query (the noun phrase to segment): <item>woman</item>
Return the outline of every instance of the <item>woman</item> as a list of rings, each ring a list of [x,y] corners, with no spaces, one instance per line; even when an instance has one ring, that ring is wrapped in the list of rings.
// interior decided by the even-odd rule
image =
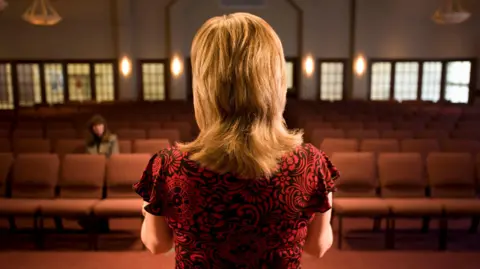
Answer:
[[[300,260],[303,251],[320,258],[332,244],[332,230],[330,225],[332,193],[338,173],[325,154],[309,144],[302,144],[301,133],[287,130],[282,116],[286,101],[285,61],[281,42],[271,27],[259,17],[244,12],[209,19],[200,29],[193,40],[191,52],[192,59],[195,115],[200,131],[199,137],[191,143],[178,145],[161,151],[151,158],[140,181],[134,185],[134,189],[144,200],[144,219],[141,232],[142,243],[153,253],[164,253],[175,247],[177,268],[300,268]]]
[[[103,117],[99,115],[94,115],[90,120],[88,124],[88,128],[86,142],[86,152],[89,154],[100,154],[109,157],[113,154],[119,154],[119,147],[118,143],[117,136],[113,134],[108,130],[107,126],[106,121]]]
[[[107,127],[106,121],[103,117],[99,115],[95,115],[89,120],[88,124],[88,128],[86,142],[86,154],[95,154],[104,155],[108,158],[113,154],[119,154],[119,147],[118,143],[117,136],[111,133]],[[109,224],[108,219],[98,219],[93,223],[89,222],[88,218],[78,220],[79,225],[85,229],[87,229],[90,225],[94,225],[93,228],[100,232],[109,232]]]

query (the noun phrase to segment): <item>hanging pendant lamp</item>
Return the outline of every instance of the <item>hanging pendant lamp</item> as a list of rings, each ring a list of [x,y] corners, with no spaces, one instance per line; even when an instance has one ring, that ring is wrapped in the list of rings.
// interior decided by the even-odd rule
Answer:
[[[0,12],[4,10],[8,7],[8,2],[5,0],[0,0]]]
[[[62,18],[54,8],[51,4],[49,0],[34,0],[33,2],[25,12],[22,17],[26,21],[34,25],[45,26],[51,26],[56,24],[60,22]]]
[[[445,0],[442,6],[437,9],[432,17],[432,19],[435,23],[444,25],[447,24],[459,24],[469,19],[469,17],[472,15],[464,9],[461,4],[459,0]]]

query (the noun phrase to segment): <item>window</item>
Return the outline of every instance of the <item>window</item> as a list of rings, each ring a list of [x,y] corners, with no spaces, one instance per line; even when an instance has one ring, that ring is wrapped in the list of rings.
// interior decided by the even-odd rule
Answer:
[[[389,100],[390,98],[391,79],[392,65],[390,62],[376,62],[372,64],[371,77],[371,83],[370,100]]]
[[[394,99],[398,101],[411,100],[417,100],[419,71],[419,63],[415,62],[397,62],[395,65],[395,72],[394,95]]]
[[[115,97],[115,93],[114,91],[115,87],[114,78],[114,69],[113,64],[109,63],[99,63],[94,65],[95,73],[95,80],[96,100],[97,102],[114,101]]]
[[[44,68],[45,86],[46,102],[48,104],[59,104],[64,103],[65,80],[63,74],[63,68],[62,64],[56,63],[46,64],[45,63]]]
[[[143,96],[143,100],[150,101],[166,100],[165,91],[165,63],[141,63],[142,75],[142,82]]]
[[[17,75],[18,91],[19,105],[24,107],[27,106],[33,106],[42,102],[40,77],[39,64],[16,64]]]
[[[453,62],[448,62],[446,66],[446,79],[445,96],[445,100],[449,101],[453,103],[468,103],[469,97],[469,88],[471,73],[471,62],[467,61],[457,61]]]
[[[437,102],[440,100],[441,90],[442,62],[424,62],[423,65],[421,92],[421,100],[428,101]]]
[[[292,90],[294,87],[294,77],[295,71],[294,67],[294,62],[290,61],[286,61],[286,74],[287,86],[287,90]]]
[[[322,62],[320,65],[320,100],[335,101],[343,99],[344,85],[344,62]]]
[[[390,91],[393,89],[394,99],[398,101],[409,100],[419,100],[436,102],[444,100],[455,103],[468,103],[469,97],[472,62],[471,60],[441,61],[429,60],[425,61],[388,60],[372,61],[371,71],[370,100],[386,100],[390,99]],[[392,89],[390,85],[393,78],[394,84]],[[393,75],[392,69],[395,70]],[[391,68],[394,64],[395,68]]]
[[[13,91],[12,78],[11,69],[11,65],[8,63],[0,63],[0,110],[9,110],[14,109]]]
[[[90,81],[90,64],[86,63],[67,63],[68,82],[69,96],[70,101],[88,101],[92,99],[92,89]]]

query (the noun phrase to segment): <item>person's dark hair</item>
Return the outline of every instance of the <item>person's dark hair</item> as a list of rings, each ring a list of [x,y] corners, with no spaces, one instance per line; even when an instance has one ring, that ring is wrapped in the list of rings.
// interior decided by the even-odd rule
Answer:
[[[105,125],[104,126],[104,133],[102,137],[102,141],[108,141],[110,137],[112,134],[108,128],[107,122],[106,122],[105,118],[100,115],[96,114],[98,115],[94,115],[88,122],[87,125],[86,137],[86,141],[87,145],[90,145],[96,142],[95,141],[96,136],[93,131],[93,126],[101,124]]]

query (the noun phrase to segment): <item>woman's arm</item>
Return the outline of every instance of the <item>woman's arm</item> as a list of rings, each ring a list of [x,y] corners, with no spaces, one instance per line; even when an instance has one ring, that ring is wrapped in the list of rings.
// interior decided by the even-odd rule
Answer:
[[[333,192],[335,192],[335,182],[340,176],[338,171],[326,155],[325,153],[313,147],[314,156],[311,158],[314,162],[316,182],[313,192],[311,195],[311,200],[308,211],[315,214],[313,220],[309,225],[304,250],[309,255],[319,258],[323,256],[333,243],[333,233],[331,225],[333,198]]]
[[[316,213],[314,219],[310,224],[308,228],[307,238],[304,247],[304,252],[309,255],[319,258],[323,256],[332,245],[333,243],[333,233],[331,225],[331,214],[332,210],[331,209],[323,213]],[[328,193],[328,199],[330,206],[332,203],[332,193]]]
[[[141,239],[146,248],[153,254],[160,254],[165,253],[171,250],[173,246],[173,232],[169,227],[166,218],[162,216],[156,216],[151,214],[147,212],[144,208],[149,203],[144,202],[142,207],[142,211],[144,218],[141,230]]]
[[[98,151],[96,147],[95,146],[91,146],[87,144],[85,147],[85,153],[88,154],[98,154]]]

